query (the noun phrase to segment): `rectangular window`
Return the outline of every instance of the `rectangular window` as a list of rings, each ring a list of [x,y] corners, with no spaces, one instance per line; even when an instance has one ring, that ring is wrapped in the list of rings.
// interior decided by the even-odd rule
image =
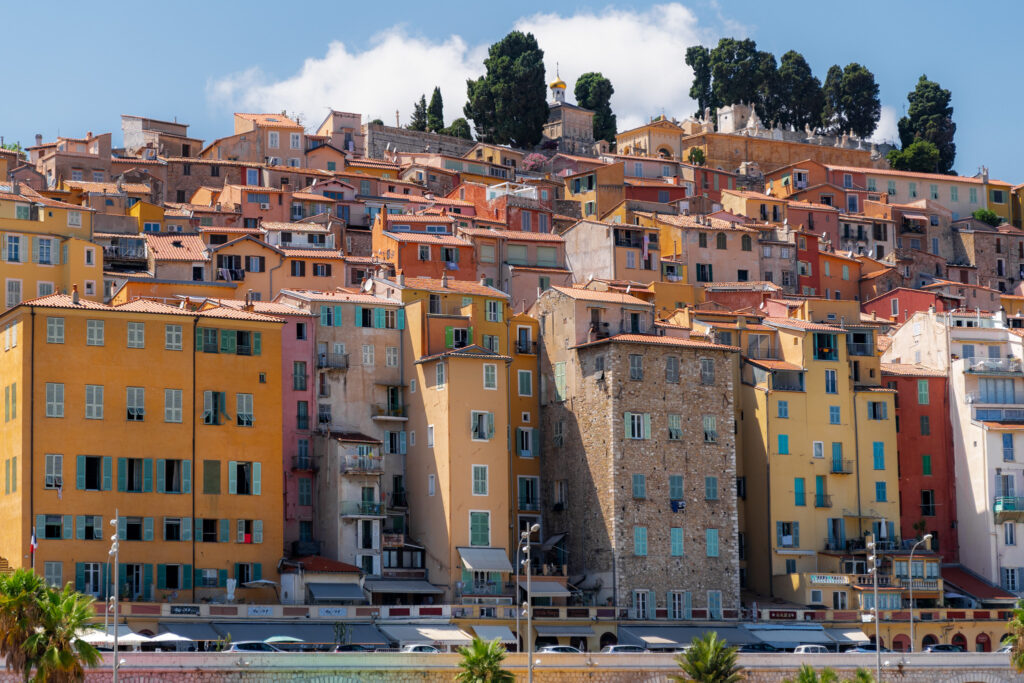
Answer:
[[[646,492],[646,476],[643,474],[632,474],[632,497],[635,499],[644,499],[647,497]]]
[[[932,475],[932,455],[921,455],[922,467],[922,475]]]
[[[261,495],[261,463],[257,462],[228,461],[228,493],[234,495]]]
[[[840,406],[829,406],[828,409],[829,419],[829,423],[835,425],[840,424]]]
[[[1015,461],[1014,443],[1013,435],[1010,433],[1002,433],[1002,440],[1003,460],[1006,462],[1011,462]]]
[[[59,418],[64,417],[64,383],[46,383],[46,417],[52,417]]]
[[[47,317],[47,343],[55,343],[60,344],[64,343],[64,318],[60,317]]]
[[[930,435],[930,418],[926,415],[922,415],[919,420],[920,424],[920,435],[925,436]]]
[[[700,358],[700,383],[706,385],[710,385],[715,383],[715,362],[713,358]]]
[[[486,511],[470,511],[470,545],[486,547],[490,545],[490,512]]]
[[[669,496],[670,500],[677,501],[684,499],[683,476],[681,475],[669,475]]]
[[[489,322],[502,322],[502,302],[494,300],[486,300],[486,320]]]
[[[718,476],[705,476],[705,500],[718,500]]]
[[[253,395],[240,393],[236,395],[236,421],[238,426],[253,427]]]
[[[485,363],[483,366],[483,385],[484,389],[494,390],[497,389],[497,367],[495,364]]]
[[[87,337],[86,344],[90,346],[104,346],[104,321],[100,320],[87,320]]]
[[[471,427],[472,439],[476,441],[486,441],[491,439],[494,434],[494,417],[493,413],[480,411],[471,411]]]
[[[129,421],[143,421],[145,414],[145,392],[144,388],[138,387],[127,387],[126,396],[126,419]]]
[[[312,479],[308,477],[302,477],[298,479],[298,505],[307,507],[312,505]]]
[[[484,496],[488,495],[488,466],[484,465],[472,465],[472,494],[476,496]]]
[[[708,443],[713,443],[717,442],[718,435],[717,428],[717,420],[716,416],[705,415],[702,420],[703,424],[704,441]]]
[[[787,434],[779,434],[777,438],[778,444],[778,453],[781,455],[789,454],[789,440]]]
[[[371,344],[364,344],[362,347],[362,365],[367,366],[373,366],[375,363],[375,347]]]
[[[919,379],[917,382],[917,387],[918,405],[929,405],[929,383],[927,379]]]
[[[305,361],[293,361],[293,391],[307,391],[307,365]]]
[[[719,557],[719,530],[716,528],[706,529],[706,553],[707,557]]]
[[[165,349],[170,350],[182,350],[183,339],[182,326],[174,324],[165,325]]]
[[[386,367],[397,367],[399,363],[398,346],[386,346],[385,350],[386,352]]]
[[[887,502],[887,493],[886,482],[876,482],[875,486],[876,498],[876,502]]]
[[[145,345],[144,340],[144,323],[138,322],[127,322],[127,348],[144,348]]]
[[[666,381],[672,383],[679,383],[679,358],[672,356],[666,357],[666,369],[665,371]]]
[[[868,420],[887,420],[887,404],[879,401],[877,402],[868,402],[867,406],[868,410]]]
[[[183,415],[182,400],[182,390],[178,389],[165,389],[165,422],[176,423],[181,423]]]
[[[630,380],[640,381],[643,380],[643,356],[639,354],[630,354],[629,356]]]
[[[885,470],[884,442],[875,441],[873,444],[873,469],[878,470]]]
[[[527,397],[532,396],[532,372],[528,370],[518,370],[518,395]]]
[[[45,469],[44,488],[49,489],[57,489],[63,487],[62,469],[63,459],[63,455],[59,454],[45,454]]]
[[[670,530],[670,554],[674,557],[682,557],[684,554],[684,548],[683,529],[680,527],[672,527]]]
[[[806,504],[805,482],[804,478],[794,478],[794,506],[805,506]]]
[[[101,385],[86,385],[85,419],[103,419],[103,408],[104,402],[103,397],[104,387]]]
[[[777,418],[788,419],[789,415],[788,405],[788,401],[779,400],[777,403]]]
[[[443,362],[438,362],[435,367],[435,387],[438,389],[444,389],[446,381],[445,372],[445,366]]]
[[[834,394],[838,393],[837,388],[837,375],[835,370],[825,370],[825,393]]]
[[[633,530],[634,540],[634,556],[647,556],[647,528],[642,526],[634,526]]]
[[[670,414],[667,416],[668,428],[668,439],[671,441],[678,441],[682,440],[681,415],[677,414]]]
[[[1004,530],[1004,544],[1008,546],[1012,546],[1016,545],[1016,535],[1015,530],[1016,526],[1016,522],[1005,522],[1003,526]]]

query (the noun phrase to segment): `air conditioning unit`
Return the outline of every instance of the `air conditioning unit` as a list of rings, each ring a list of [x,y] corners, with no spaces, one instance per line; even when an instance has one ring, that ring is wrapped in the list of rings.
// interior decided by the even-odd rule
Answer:
[[[260,208],[263,210],[269,210],[271,207],[270,203],[260,203]]]

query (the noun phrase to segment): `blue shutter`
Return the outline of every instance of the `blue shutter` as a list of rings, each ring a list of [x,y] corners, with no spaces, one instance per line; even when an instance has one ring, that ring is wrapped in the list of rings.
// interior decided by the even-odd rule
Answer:
[[[109,491],[112,487],[112,456],[104,456],[102,462],[102,490]]]
[[[631,438],[631,412],[624,412],[624,435],[626,439]]]
[[[185,565],[183,565],[182,578],[183,581],[182,586],[183,590],[192,590],[193,572],[193,566],[188,564]]]
[[[253,337],[252,354],[257,356],[261,355],[262,345],[262,337],[261,332],[254,332]]]
[[[261,495],[261,463],[257,462],[252,465],[252,488],[251,486],[252,495]]]
[[[218,569],[218,587],[226,587],[226,582],[228,578],[228,569]]]
[[[73,515],[63,515],[62,520],[62,538],[69,541],[73,536]]]
[[[144,467],[143,486],[144,492],[153,492],[153,458],[146,458],[143,463]]]
[[[229,529],[229,519],[219,519],[220,526],[219,533],[219,542],[224,543],[230,542]]]
[[[144,524],[143,535],[143,541],[153,541],[154,537],[154,521],[152,517],[145,517],[143,520]]]
[[[181,519],[181,541],[192,541],[192,517],[186,517]]]
[[[407,454],[407,434],[404,430],[399,432],[399,454]]]
[[[357,305],[355,308],[355,325],[358,327],[363,327],[362,307]]]
[[[160,591],[166,589],[166,564],[157,564],[157,587]]]
[[[777,540],[777,547],[783,547],[783,539],[782,541],[783,534],[783,522],[777,522],[776,528]]]
[[[322,305],[320,311],[320,325],[325,327],[330,325],[328,314],[331,313],[332,309],[326,305]]]
[[[117,463],[117,490],[120,492],[126,492],[127,476],[127,458],[118,458]]]
[[[229,461],[228,466],[228,494],[237,494],[237,461]]]
[[[262,580],[262,572],[261,563],[252,563],[252,580],[257,581]]]
[[[40,514],[36,516],[36,522],[35,531],[37,540],[44,538],[45,526],[45,515]]]
[[[145,600],[150,601],[153,599],[153,564],[144,564],[144,592]]]
[[[164,459],[156,459],[156,493],[164,493],[166,488],[165,476],[166,460]]]
[[[382,308],[373,308],[374,326],[376,328],[381,329],[385,328],[386,324],[385,317],[385,310]]]
[[[191,484],[192,486],[191,477],[192,474],[191,469],[191,461],[187,460],[182,462],[182,492],[187,494],[191,492]]]
[[[343,321],[342,318],[342,306],[336,304],[333,308],[333,326],[339,327],[342,326]]]
[[[78,490],[84,490],[86,487],[86,456],[82,455],[78,455],[76,461],[76,484]]]
[[[76,520],[76,525],[75,538],[78,540],[85,540],[85,516],[77,516]]]
[[[651,417],[649,413],[643,413],[643,431],[644,429],[643,438],[646,439],[651,439]]]
[[[404,330],[405,326],[405,314],[404,309],[398,309],[396,312],[396,327],[400,330]]]
[[[117,529],[118,539],[122,541],[126,539],[126,527],[127,517],[119,516],[117,520],[118,522]]]
[[[85,592],[85,567],[83,562],[79,562],[75,564],[75,589],[80,592]]]
[[[253,543],[263,543],[263,520],[253,520],[253,530],[252,539]]]

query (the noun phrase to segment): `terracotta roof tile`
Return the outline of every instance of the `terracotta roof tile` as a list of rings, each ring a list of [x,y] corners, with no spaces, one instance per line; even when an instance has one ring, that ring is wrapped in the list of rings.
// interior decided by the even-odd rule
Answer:
[[[260,225],[264,230],[269,231],[306,232],[326,233],[331,232],[326,224],[310,223],[282,222],[271,221],[263,221]]]
[[[389,214],[387,217],[387,223],[400,225],[408,223],[430,223],[434,224],[447,223],[453,223],[455,219],[450,216],[444,216],[436,214],[427,215],[415,214]]]
[[[310,556],[306,557],[296,558],[293,562],[300,563],[304,572],[315,573],[361,573],[360,568],[351,564],[326,558],[319,556]]]
[[[482,285],[475,281],[447,279],[447,286],[442,287],[442,279],[423,277],[406,277],[403,289],[421,290],[439,293],[451,293],[451,292],[481,295],[490,297],[508,299],[510,295],[493,287]],[[398,287],[398,283],[388,280],[384,280],[394,286]]]
[[[206,245],[199,235],[193,234],[170,233],[168,234],[149,234],[145,235],[149,250],[155,260],[162,261],[188,261],[194,262],[210,260],[206,250]]]
[[[291,295],[304,300],[329,303],[355,303],[385,305],[401,305],[400,301],[359,292],[325,291],[289,289],[282,289],[281,294]]]
[[[981,178],[918,172],[904,171],[889,169],[880,169],[860,167],[854,167],[823,164],[829,171],[838,171],[860,173],[867,175],[886,175],[948,181],[956,181],[981,184]],[[1010,183],[989,178],[988,184],[1010,185]]]
[[[617,292],[593,290],[584,288],[552,286],[551,289],[571,298],[577,300],[614,303],[645,306],[649,307],[654,305],[639,298],[626,294]]]
[[[336,260],[344,258],[340,250],[330,249],[305,249],[277,247],[286,257],[293,258],[332,259],[330,260]]]
[[[745,358],[746,362],[771,370],[804,371],[803,367],[783,360],[767,359],[761,359]]]
[[[302,191],[297,191],[292,193],[292,198],[295,199],[310,201],[317,201],[327,203],[337,203],[336,199],[316,194],[312,192]]]
[[[295,121],[281,114],[263,113],[235,113],[236,117],[256,123],[264,127],[276,127],[301,128],[301,125]]]
[[[925,367],[921,365],[911,364],[883,363],[880,364],[882,373],[890,375],[912,377],[946,377],[945,373],[939,370]]]
[[[85,192],[96,193],[116,194],[125,193],[147,194],[151,192],[151,188],[147,185],[140,183],[121,183],[120,190],[115,182],[96,182],[67,180],[62,183],[69,188],[81,190]]]
[[[255,301],[251,303],[254,312],[275,316],[299,316],[308,317],[313,315],[311,312],[286,303],[273,301]],[[246,305],[245,300],[241,299],[208,298],[207,301],[217,305],[238,310],[243,310]]]
[[[787,327],[811,331],[842,333],[846,332],[843,328],[833,325],[825,324],[794,318],[766,317],[763,322],[766,324],[777,327]]]
[[[603,343],[634,343],[665,346],[672,346],[699,349],[716,350],[736,352],[740,351],[739,347],[717,344],[704,341],[698,341],[676,337],[638,334],[619,334],[602,339],[577,345],[575,349]]]
[[[726,290],[733,290],[742,291],[746,290],[757,291],[780,291],[781,287],[769,281],[746,281],[740,282],[717,282],[705,283],[704,288],[711,291]]]
[[[473,243],[450,235],[431,233],[409,232],[397,232],[385,231],[383,235],[401,243],[413,243],[432,244],[461,247],[471,247]]]
[[[564,243],[564,237],[553,233],[538,233],[525,231],[509,230],[495,230],[483,228],[460,228],[458,230],[460,234],[465,234],[473,236],[498,238],[512,240]]]

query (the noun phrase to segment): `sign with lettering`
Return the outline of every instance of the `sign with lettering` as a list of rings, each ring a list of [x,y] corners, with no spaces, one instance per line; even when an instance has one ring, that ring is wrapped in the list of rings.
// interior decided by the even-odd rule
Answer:
[[[200,607],[197,605],[170,605],[170,615],[179,615],[200,616]]]
[[[271,606],[255,605],[249,605],[247,611],[247,615],[251,617],[269,616],[273,616],[273,609]]]
[[[321,618],[342,618],[347,616],[347,607],[320,607],[318,613]]]
[[[794,611],[789,611],[769,610],[769,619],[788,620],[797,620],[797,613]]]

